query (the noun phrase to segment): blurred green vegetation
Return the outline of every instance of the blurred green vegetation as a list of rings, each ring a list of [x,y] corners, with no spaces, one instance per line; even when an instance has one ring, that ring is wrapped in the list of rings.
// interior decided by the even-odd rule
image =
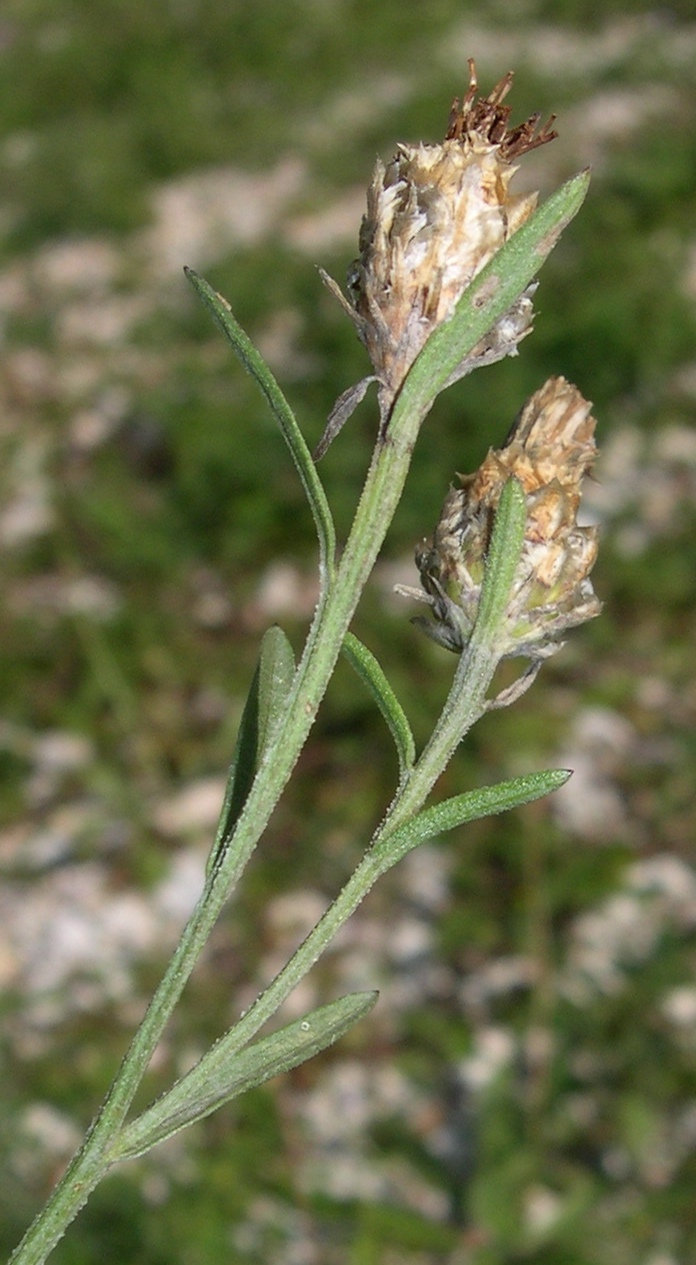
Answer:
[[[71,843],[70,864],[101,856],[113,890],[152,887],[166,870],[175,844],[152,824],[152,804],[226,765],[261,631],[277,618],[299,648],[311,611],[315,546],[301,491],[262,401],[187,290],[180,266],[200,266],[268,356],[313,443],[337,394],[367,371],[364,353],[312,265],[343,279],[359,230],[325,229],[398,140],[437,139],[474,55],[483,91],[514,66],[513,117],[558,114],[560,139],[529,161],[544,194],[582,164],[596,167],[589,201],[542,272],[536,329],[519,354],[446,392],[422,433],[406,494],[385,549],[385,564],[399,564],[432,527],[453,472],[475,468],[488,444],[500,444],[522,402],[549,374],[564,373],[592,400],[610,460],[597,492],[605,533],[595,581],[607,610],[544,669],[534,691],[513,709],[486,717],[442,781],[447,793],[558,760],[584,708],[623,718],[633,736],[608,762],[625,813],[622,826],[594,841],[539,806],[447,841],[451,884],[434,934],[452,992],[419,998],[375,1038],[368,1022],[345,1045],[369,1069],[390,1060],[435,1102],[445,1103],[453,1068],[475,1048],[477,1028],[505,1028],[522,1052],[462,1113],[462,1161],[444,1160],[410,1122],[393,1117],[368,1130],[368,1154],[411,1169],[449,1209],[435,1216],[382,1188],[363,1201],[306,1188],[296,1171],[303,1137],[283,1094],[311,1093],[323,1066],[250,1096],[196,1133],[179,1158],[154,1155],[106,1182],[55,1254],[58,1265],[127,1260],[144,1265],[315,1261],[320,1265],[451,1261],[465,1265],[679,1265],[696,1257],[695,1022],[676,1031],[665,1016],[665,997],[693,982],[695,914],[686,905],[622,971],[619,987],[577,994],[565,988],[577,919],[611,902],[637,858],[693,863],[694,604],[696,281],[692,212],[696,203],[696,58],[692,4],[571,0],[479,5],[463,0],[404,6],[401,0],[153,0],[6,0],[0,20],[0,300],[3,316],[1,504],[48,515],[36,531],[4,530],[0,772],[3,869],[9,881],[32,884],[11,841],[72,801],[91,805],[90,827]],[[389,799],[395,767],[379,718],[341,666],[298,774],[176,1024],[172,1045],[195,1048],[216,1035],[237,991],[256,987],[267,901],[286,891],[334,892]],[[136,1021],[114,1001],[51,1024],[49,1038],[23,1026],[24,994],[11,984],[2,1007],[7,1021],[0,1108],[0,1246],[10,1249],[57,1174],[44,1158],[31,1165],[17,1139],[27,1105],[46,1102],[86,1125]],[[423,742],[447,689],[453,662],[415,633],[381,579],[367,593],[355,628],[382,661]],[[374,435],[375,403],[369,395],[321,465],[340,533],[347,531]],[[54,730],[86,736],[91,756],[42,798],[35,788],[34,737]],[[527,983],[488,999],[476,1016],[459,1005],[457,989],[489,963],[525,957],[533,964]],[[190,182],[222,170],[247,177],[238,227],[223,233]],[[289,563],[305,603],[265,607],[258,592],[275,561]],[[162,963],[143,954],[137,997],[151,992]],[[388,921],[403,894],[388,882],[373,908]],[[178,1065],[169,1048],[153,1078],[159,1083]],[[174,260],[157,249],[163,231],[172,231]],[[179,190],[167,217],[158,196]],[[550,1043],[534,1057],[535,1033]]]

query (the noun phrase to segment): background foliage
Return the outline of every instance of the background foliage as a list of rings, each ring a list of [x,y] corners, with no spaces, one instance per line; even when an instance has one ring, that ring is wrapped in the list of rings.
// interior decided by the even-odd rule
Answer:
[[[313,606],[315,553],[309,514],[272,422],[184,282],[181,266],[197,267],[223,292],[274,368],[314,441],[337,394],[366,371],[365,356],[313,265],[342,279],[353,254],[374,153],[389,157],[397,140],[438,139],[474,55],[484,90],[515,67],[514,118],[557,112],[561,138],[526,161],[518,186],[550,189],[587,163],[595,169],[589,201],[542,273],[536,329],[516,359],[477,374],[442,397],[420,440],[408,489],[356,628],[383,662],[423,740],[451,678],[452,660],[415,633],[391,585],[413,581],[412,546],[431,530],[453,471],[475,468],[489,444],[499,445],[523,400],[551,373],[565,373],[595,405],[603,454],[587,507],[604,525],[596,582],[606,613],[574,638],[520,705],[484,720],[447,775],[447,792],[559,762],[577,770],[565,795],[417,852],[372,897],[297,1003],[297,1011],[348,988],[382,987],[379,1010],[333,1052],[120,1172],[101,1189],[54,1257],[62,1265],[98,1260],[197,1265],[213,1262],[422,1262],[675,1265],[696,1255],[696,1027],[693,767],[696,697],[693,681],[696,347],[696,74],[696,32],[691,5],[563,0],[481,5],[453,0],[404,7],[400,0],[152,0],[6,0],[0,25],[0,307],[2,311],[0,511],[2,634],[0,978],[4,986],[0,1241],[9,1250],[89,1119],[196,892],[260,632],[276,619],[299,645]],[[180,1071],[253,995],[336,889],[389,798],[395,764],[379,718],[345,667],[339,671],[309,751],[151,1076],[153,1087]],[[346,529],[370,450],[377,410],[368,396],[322,466],[339,527]]]

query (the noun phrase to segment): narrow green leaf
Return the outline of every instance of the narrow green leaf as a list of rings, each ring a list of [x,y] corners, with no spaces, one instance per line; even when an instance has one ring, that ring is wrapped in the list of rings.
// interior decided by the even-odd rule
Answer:
[[[415,745],[409,722],[395,694],[379,663],[371,651],[352,634],[347,633],[342,648],[344,654],[357,674],[367,687],[378,707],[391,733],[396,745],[401,776],[405,775],[413,766],[415,759]]]
[[[285,713],[287,699],[292,685],[295,672],[295,661],[292,647],[286,635],[280,627],[274,625],[263,635],[259,661],[259,684],[257,756],[260,761],[275,726]]]
[[[111,1153],[112,1161],[134,1158],[188,1125],[204,1118],[228,1101],[276,1076],[301,1064],[334,1043],[356,1022],[371,1010],[377,999],[376,991],[351,994],[321,1007],[244,1049],[226,1048],[227,1037],[233,1035],[233,1029],[204,1055],[198,1064],[141,1115],[122,1129]]]
[[[373,854],[379,861],[382,874],[411,850],[431,837],[444,833],[464,823],[500,813],[540,798],[561,787],[571,775],[570,770],[546,770],[475,790],[453,797],[424,810],[375,845]]]
[[[335,549],[335,530],[327,499],[310,452],[291,408],[275,378],[260,354],[234,317],[229,303],[192,269],[185,268],[184,272],[224,333],[244,367],[256,381],[269,404],[284,437],[304,488],[314,520],[319,540],[322,570],[329,579],[333,573]]]
[[[551,195],[524,223],[476,276],[459,301],[452,317],[433,331],[408,373],[395,406],[392,427],[398,414],[414,412],[424,415],[462,359],[507,311],[535,276],[566,226],[580,209],[589,185],[589,171],[578,174]]]
[[[220,862],[228,839],[245,802],[276,722],[282,717],[294,677],[295,665],[292,648],[284,632],[274,625],[263,636],[259,658],[240,722],[236,744],[214,843],[207,864],[207,874],[211,873]]]
[[[490,543],[488,548],[476,622],[469,643],[491,642],[495,640],[496,634],[509,606],[511,591],[520,560],[526,525],[526,500],[523,487],[517,478],[509,477],[503,489],[496,512]]]

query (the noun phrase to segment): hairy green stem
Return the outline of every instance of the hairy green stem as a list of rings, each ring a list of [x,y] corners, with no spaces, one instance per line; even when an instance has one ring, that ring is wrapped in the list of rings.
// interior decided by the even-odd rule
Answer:
[[[478,616],[467,650],[460,658],[447,701],[433,735],[408,779],[404,781],[363,859],[320,920],[289,961],[230,1032],[219,1042],[219,1058],[228,1057],[231,1051],[242,1048],[274,1014],[306,974],[376,882],[394,864],[396,859],[385,845],[397,829],[419,812],[433,786],[467,732],[487,708],[486,694],[501,657],[496,649],[522,547],[526,516],[525,496],[517,479],[510,479],[502,494],[488,557]]]
[[[273,739],[269,742],[257,776],[235,830],[234,843],[212,873],[128,1051],[110,1091],[85,1140],[60,1183],[11,1258],[11,1265],[41,1265],[109,1167],[109,1143],[122,1123],[166,1025],[220,913],[256,845],[291,774],[308,735],[337,660],[346,631],[401,496],[422,416],[397,407],[387,439],[376,447],[346,549],[324,603],[318,608],[287,704],[284,717]]]
[[[410,434],[406,443],[386,443],[377,448],[336,581],[311,630],[282,723],[269,747],[236,828],[234,844],[213,871],[101,1110],[58,1187],[12,1257],[12,1265],[40,1265],[111,1165],[109,1143],[115,1139],[158,1041],[230,891],[264,829],[303,746],[336,661],[345,633],[405,481],[412,446]],[[273,1014],[308,971],[378,879],[393,863],[379,845],[422,806],[432,786],[467,730],[486,708],[485,696],[498,660],[495,651],[498,612],[480,634],[478,622],[467,651],[461,658],[445,708],[428,746],[400,791],[363,860],[306,941],[224,1041],[226,1051],[244,1046]],[[489,572],[506,599],[510,580],[508,572],[516,566],[524,521],[524,497],[507,495],[518,515],[516,528],[504,503],[492,546]],[[503,541],[507,570],[501,577],[496,571],[495,540]]]
[[[420,808],[466,734],[487,709],[487,692],[500,661],[499,630],[504,620],[523,545],[526,520],[526,502],[524,492],[517,479],[510,477],[501,495],[487,559],[477,619],[468,644],[459,661],[448,697],[436,726],[409,778],[397,793],[383,825],[391,832]]]
[[[586,192],[586,174],[569,182],[536,211],[477,276],[459,302],[455,316],[436,331],[416,361],[396,401],[386,432],[378,440],[345,552],[334,575],[331,558],[323,557],[321,599],[277,731],[269,738],[253,784],[230,841],[222,841],[202,895],[102,1107],[64,1177],[11,1258],[13,1265],[41,1265],[111,1164],[109,1145],[120,1129],[157,1044],[221,910],[261,836],[299,757],[330,679],[348,627],[402,493],[417,433],[434,399],[460,361],[530,282],[565,224],[575,214]],[[441,722],[417,765],[403,784],[375,844],[416,812],[469,724],[480,714],[495,663],[481,630],[461,664]],[[287,994],[373,883],[387,864],[374,845],[306,945],[304,959],[288,966],[254,1010],[262,1024],[272,998]],[[315,480],[308,488],[325,554],[332,537],[332,526]],[[233,331],[233,339],[248,368],[258,376],[258,368],[244,340]],[[284,403],[267,386],[266,395],[276,412],[284,415]],[[227,323],[216,299],[203,286],[208,301],[226,329]],[[288,439],[306,475],[293,431]]]

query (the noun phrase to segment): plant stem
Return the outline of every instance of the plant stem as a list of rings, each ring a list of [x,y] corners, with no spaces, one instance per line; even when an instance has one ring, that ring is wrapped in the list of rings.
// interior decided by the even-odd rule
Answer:
[[[488,555],[477,620],[467,649],[461,656],[445,706],[429,742],[407,780],[401,783],[386,817],[374,835],[368,851],[339,894],[293,956],[237,1024],[218,1044],[221,1058],[244,1046],[279,1008],[377,881],[399,859],[385,846],[398,827],[412,818],[419,810],[462,739],[487,708],[486,693],[501,657],[497,649],[499,628],[506,616],[509,598],[521,554],[526,520],[526,500],[520,484],[512,477],[502,493]]]
[[[486,694],[500,660],[499,631],[505,619],[523,545],[527,512],[524,491],[516,478],[510,478],[502,491],[487,556],[476,622],[467,646],[460,658],[446,703],[427,745],[406,782],[400,787],[383,824],[382,831],[390,833],[420,808],[465,735],[487,709]]]
[[[116,1137],[162,1033],[227,898],[262,833],[305,742],[334,667],[351,618],[403,488],[415,435],[404,425],[405,434],[377,446],[336,581],[317,612],[284,714],[275,737],[271,740],[229,846],[208,881],[106,1099],[83,1144],[54,1193],[11,1259],[12,1265],[41,1265],[110,1166],[109,1142]],[[420,808],[465,733],[485,709],[485,695],[498,662],[495,650],[497,622],[502,616],[518,557],[524,523],[524,497],[511,479],[492,541],[488,589],[497,592],[497,602],[491,614],[484,584],[480,616],[466,652],[461,657],[447,702],[431,739],[408,780],[401,787],[368,852],[333,904],[287,965],[224,1040],[226,1050],[244,1046],[279,1007],[393,860],[379,846]]]
[[[11,1258],[11,1265],[41,1265],[110,1166],[108,1143],[123,1122],[157,1044],[223,906],[252,853],[291,774],[311,728],[332,673],[348,626],[401,496],[422,415],[396,409],[387,440],[377,443],[348,542],[334,581],[317,610],[294,681],[283,720],[269,744],[228,849],[219,866],[212,873],[105,1100],[82,1145],[59,1184]]]
[[[281,424],[306,486],[319,531],[322,554],[322,594],[276,733],[271,735],[232,837],[222,841],[202,894],[103,1105],[66,1174],[12,1256],[13,1265],[41,1265],[111,1164],[110,1143],[116,1138],[158,1042],[222,908],[262,834],[299,757],[328,684],[350,622],[401,495],[419,429],[436,396],[462,358],[506,311],[534,276],[564,226],[580,206],[588,183],[586,174],[569,182],[532,215],[478,274],[459,301],[455,315],[436,330],[408,373],[386,425],[381,430],[344,554],[334,576],[331,553],[333,527],[320,486],[308,478],[304,452],[282,395],[259,368],[257,356],[205,282],[197,285],[249,370],[256,376]],[[313,933],[234,1032],[242,1045],[276,1009],[392,860],[379,846],[420,807],[466,729],[481,713],[495,664],[482,620],[478,621],[469,650],[460,663],[448,702],[431,742],[400,790],[369,852]]]
[[[370,847],[338,895],[292,957],[234,1027],[219,1043],[220,1056],[229,1057],[230,1051],[243,1048],[274,1014],[312,967],[379,878],[394,864],[396,859],[383,846],[399,825],[417,813],[462,737],[486,709],[485,694],[498,661],[496,656],[471,658],[462,657],[443,715],[448,718],[439,725],[409,780],[397,794],[387,817],[374,836]],[[457,707],[463,696],[467,701],[465,708]]]

